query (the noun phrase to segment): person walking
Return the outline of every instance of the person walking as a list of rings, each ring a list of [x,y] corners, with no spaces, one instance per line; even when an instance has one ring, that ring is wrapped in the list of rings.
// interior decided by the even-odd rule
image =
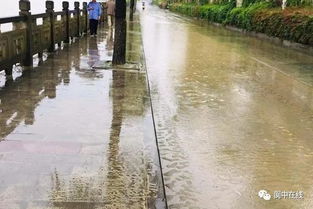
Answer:
[[[115,4],[114,0],[109,0],[107,3],[107,8],[108,22],[108,26],[111,27],[114,25],[114,19],[113,21],[115,14]]]
[[[102,9],[100,3],[99,4],[96,0],[92,0],[88,5],[89,16],[90,26],[90,34],[91,36],[95,36],[97,35],[97,31],[99,22],[101,15]]]

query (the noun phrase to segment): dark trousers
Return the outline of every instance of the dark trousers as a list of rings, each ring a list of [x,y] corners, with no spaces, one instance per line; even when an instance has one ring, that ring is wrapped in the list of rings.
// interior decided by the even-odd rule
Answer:
[[[90,19],[90,34],[93,35],[97,34],[98,24],[98,20],[92,19]]]

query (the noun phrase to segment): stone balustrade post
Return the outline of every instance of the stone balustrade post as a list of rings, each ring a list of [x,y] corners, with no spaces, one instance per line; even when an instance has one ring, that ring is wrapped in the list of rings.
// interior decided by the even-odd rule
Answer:
[[[55,23],[54,6],[54,2],[52,1],[46,1],[46,13],[48,14],[50,22],[50,45],[48,49],[49,52],[54,52],[55,50]]]
[[[25,21],[26,29],[26,51],[24,59],[22,64],[25,66],[33,66],[33,42],[32,27],[33,23],[30,10],[31,8],[30,1],[28,0],[20,0],[19,3],[19,11],[20,9],[19,15],[21,16],[25,16],[26,18],[26,23]]]
[[[79,37],[80,35],[80,2],[74,2],[74,8],[76,17],[77,25],[76,37]]]
[[[88,6],[87,2],[83,2],[83,9],[85,17],[85,22],[84,33],[87,34],[88,32],[88,18],[89,20],[88,16],[88,12],[87,8]]]
[[[70,26],[69,22],[70,24],[69,6],[69,2],[67,1],[63,1],[62,3],[63,11],[65,14],[65,24],[66,36],[64,41],[65,43],[69,43],[70,41],[70,29],[69,24]]]

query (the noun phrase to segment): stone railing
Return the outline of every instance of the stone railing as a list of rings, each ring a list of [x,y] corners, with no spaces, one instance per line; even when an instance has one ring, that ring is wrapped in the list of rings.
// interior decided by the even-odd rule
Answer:
[[[19,16],[4,18],[0,18],[0,25],[10,23],[14,26],[12,31],[0,33],[0,71],[5,70],[7,76],[12,74],[12,66],[17,63],[21,63],[24,66],[33,66],[33,57],[36,53],[40,59],[44,51],[53,52],[56,48],[56,44],[61,45],[62,43],[70,43],[74,37],[79,37],[88,32],[89,26],[87,7],[87,3],[83,2],[83,9],[80,9],[80,2],[74,2],[74,10],[69,10],[69,2],[66,1],[62,2],[63,10],[58,12],[54,11],[54,1],[46,1],[46,12],[41,14],[32,15],[30,11],[31,7],[29,0],[19,0]],[[37,19],[42,19],[42,24],[37,24]]]

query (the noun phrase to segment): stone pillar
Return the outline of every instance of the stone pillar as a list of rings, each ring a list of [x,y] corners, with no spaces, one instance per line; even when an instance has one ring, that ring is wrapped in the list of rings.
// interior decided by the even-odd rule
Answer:
[[[55,50],[55,23],[54,6],[54,2],[52,1],[46,1],[46,12],[49,16],[50,22],[50,45],[48,51],[50,52],[54,52]]]
[[[65,43],[69,43],[70,41],[70,29],[69,24],[70,20],[69,9],[69,2],[67,1],[63,1],[62,3],[63,11],[65,14],[65,22],[66,36],[64,41]]]
[[[84,32],[86,35],[88,32],[88,18],[89,20],[88,16],[88,12],[87,8],[88,6],[87,2],[83,2],[83,9],[85,17],[85,26],[84,29],[85,27]]]
[[[77,26],[76,37],[79,37],[80,35],[80,3],[78,2],[74,2],[75,15],[76,15]]]
[[[30,1],[28,0],[20,0],[19,3],[19,11],[20,9],[19,15],[21,16],[25,16],[26,18],[26,50],[24,59],[22,64],[25,66],[33,66],[33,42],[32,27],[32,23],[33,23],[30,10],[31,8]]]
[[[282,0],[282,9],[284,10],[285,9],[287,4],[287,0]]]
[[[242,7],[243,0],[236,0],[236,7]]]

